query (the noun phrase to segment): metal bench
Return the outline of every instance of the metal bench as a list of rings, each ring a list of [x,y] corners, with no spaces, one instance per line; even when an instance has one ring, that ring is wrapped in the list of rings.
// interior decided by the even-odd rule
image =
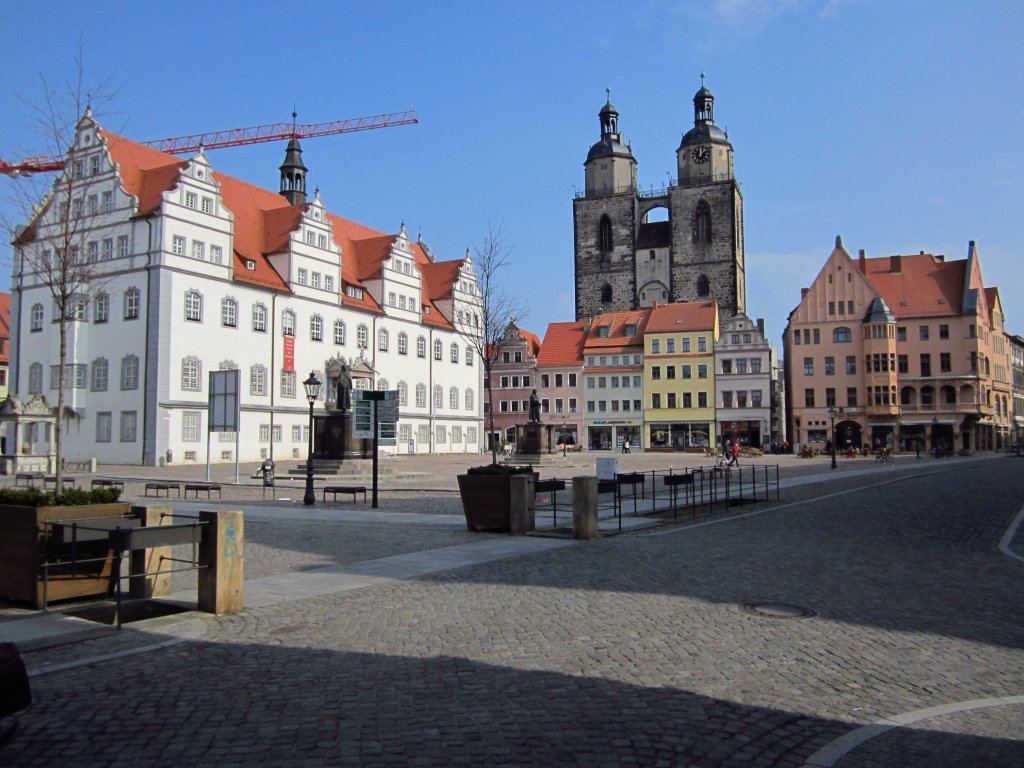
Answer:
[[[108,479],[99,478],[91,480],[91,488],[117,488],[123,492],[124,488],[124,481],[116,479]]]
[[[213,483],[186,483],[184,486],[184,497],[188,498],[189,491],[193,491],[197,500],[199,492],[205,492],[208,499],[211,498],[211,492],[216,490],[218,494],[218,498],[221,498],[221,485]]]
[[[679,486],[684,486],[684,499],[688,501],[694,497],[694,478],[692,474],[671,474],[664,476],[664,483],[666,487],[670,489],[671,497],[671,503],[674,512],[676,508]]]
[[[364,504],[367,500],[367,490],[365,486],[328,485],[323,487],[323,503],[326,503],[326,497],[327,493],[332,493],[332,502],[337,503],[337,494],[341,493],[346,494],[351,494],[354,503],[358,493],[362,493],[364,498]]]
[[[61,480],[64,487],[77,487],[77,478],[73,476],[63,476]],[[56,475],[47,475],[43,477],[43,487],[45,488],[48,484],[52,484],[56,490]]]
[[[179,483],[169,482],[150,482],[145,484],[144,495],[148,497],[152,490],[155,497],[160,497],[163,490],[163,495],[169,498],[169,493],[172,488],[176,491],[178,497],[181,498],[181,487]]]
[[[15,474],[15,486],[20,485],[21,480],[25,480],[27,487],[34,487],[37,480],[45,482],[46,474],[39,472],[24,472]]]

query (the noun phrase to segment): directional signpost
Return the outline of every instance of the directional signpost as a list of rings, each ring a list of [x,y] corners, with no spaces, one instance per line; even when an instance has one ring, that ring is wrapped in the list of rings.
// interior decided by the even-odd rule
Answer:
[[[352,438],[373,439],[372,471],[373,475],[372,508],[378,508],[378,445],[396,445],[396,426],[398,419],[398,390],[352,390],[353,409]]]

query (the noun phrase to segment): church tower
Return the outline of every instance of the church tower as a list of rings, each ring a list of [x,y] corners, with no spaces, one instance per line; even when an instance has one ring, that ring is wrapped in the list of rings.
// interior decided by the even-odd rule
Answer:
[[[600,138],[590,149],[585,164],[585,188],[583,194],[577,193],[574,203],[575,271],[576,319],[595,315],[601,310],[633,308],[636,289],[632,261],[636,214],[636,194],[637,164],[630,147],[619,130],[619,113],[611,102],[608,88],[608,100],[598,115],[600,123]]]
[[[723,319],[745,310],[745,278],[742,205],[742,196],[733,173],[733,149],[725,132],[714,123],[714,97],[702,81],[701,87],[694,97],[694,126],[685,133],[676,154],[678,178],[662,190],[641,191],[637,181],[637,163],[618,128],[619,114],[609,99],[600,113],[601,139],[591,147],[585,166],[585,189],[574,198],[575,282],[576,320],[592,316],[601,311],[618,311],[650,306],[659,303],[716,299]]]
[[[299,205],[306,203],[306,177],[308,169],[304,165],[302,159],[302,151],[298,139],[293,137],[288,143],[284,163],[279,167],[280,173],[280,194],[286,198],[291,205]],[[293,112],[293,125],[297,114]]]

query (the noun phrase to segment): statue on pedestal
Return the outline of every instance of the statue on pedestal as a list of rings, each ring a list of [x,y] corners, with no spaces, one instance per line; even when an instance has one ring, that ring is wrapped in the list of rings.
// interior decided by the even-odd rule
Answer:
[[[351,410],[351,388],[352,384],[351,369],[348,363],[343,362],[341,366],[337,382],[337,408],[342,411],[346,412]]]
[[[540,399],[537,394],[536,389],[533,389],[529,400],[529,422],[540,423],[541,403]]]

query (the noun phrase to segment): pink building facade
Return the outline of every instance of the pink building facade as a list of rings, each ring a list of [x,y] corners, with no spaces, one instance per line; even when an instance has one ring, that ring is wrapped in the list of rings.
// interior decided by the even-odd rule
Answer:
[[[485,385],[484,428],[488,435],[486,443],[488,450],[495,441],[499,446],[516,442],[516,426],[528,422],[530,394],[537,386],[536,367],[541,344],[537,336],[510,323],[498,345],[497,361],[492,365],[490,388]],[[490,412],[493,408],[494,415],[492,432]]]

